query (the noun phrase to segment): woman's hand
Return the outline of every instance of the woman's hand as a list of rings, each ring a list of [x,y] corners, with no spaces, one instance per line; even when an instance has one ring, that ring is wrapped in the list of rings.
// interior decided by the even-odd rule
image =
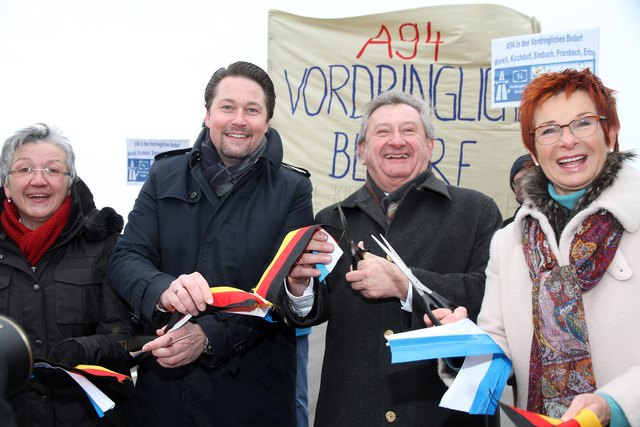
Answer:
[[[575,397],[572,401],[569,407],[561,419],[564,422],[568,421],[576,416],[583,409],[589,409],[597,416],[602,426],[609,426],[611,415],[611,409],[607,401],[601,396],[592,392],[591,394],[582,394]]]
[[[460,306],[453,311],[449,309],[444,308],[440,308],[433,311],[434,316],[443,324],[451,323],[456,322],[463,319],[468,317],[467,308]],[[424,320],[427,327],[433,326],[433,324],[426,314],[424,316]]]

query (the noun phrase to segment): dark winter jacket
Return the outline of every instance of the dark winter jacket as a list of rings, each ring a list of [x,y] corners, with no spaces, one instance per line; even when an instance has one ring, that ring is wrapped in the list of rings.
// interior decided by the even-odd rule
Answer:
[[[124,302],[108,287],[106,277],[106,263],[112,247],[123,226],[123,219],[111,208],[96,209],[91,192],[78,178],[72,187],[72,206],[68,222],[58,239],[33,268],[4,230],[0,228],[0,313],[9,316],[24,328],[30,342],[35,359],[44,359],[74,366],[79,363],[99,365],[117,371],[125,373],[129,355],[120,342],[132,333],[132,323]],[[10,399],[19,426],[68,426],[95,425],[97,417],[92,405],[75,386],[58,387],[61,383],[58,376],[51,371],[37,370],[23,391]],[[0,210],[4,205],[4,191],[0,198]],[[117,410],[112,410],[108,418],[116,418]]]
[[[349,250],[343,239],[341,244],[345,254],[316,294],[320,310],[316,306],[307,321],[312,324],[328,318],[324,359],[315,423],[316,427],[361,426],[365,427],[393,425],[404,426],[465,426],[484,425],[484,417],[471,417],[464,413],[443,409],[438,406],[446,387],[439,378],[435,360],[391,365],[391,355],[385,339],[385,335],[424,327],[423,310],[418,296],[414,293],[414,315],[402,310],[399,299],[368,299],[352,289],[344,277],[350,266]],[[429,172],[424,180],[410,188],[389,225],[382,210],[368,189],[364,186],[341,202],[353,239],[362,242],[373,254],[384,257],[384,253],[370,236],[383,234],[421,282],[454,303],[468,308],[472,317],[478,314],[483,295],[490,240],[502,221],[498,207],[490,198],[476,191],[446,185]],[[319,211],[316,223],[330,225],[327,229],[339,240],[342,227],[336,204]]]
[[[208,131],[205,127],[200,134],[192,150],[170,153],[156,160],[131,212],[123,235],[115,246],[109,265],[110,284],[147,320],[152,322],[159,297],[179,275],[200,272],[211,287],[225,285],[247,290],[254,288],[289,230],[312,224],[311,185],[307,176],[282,166],[282,143],[276,130],[269,130],[266,150],[249,171],[225,198],[219,199],[204,177],[201,161],[201,149]],[[152,357],[140,364],[130,425],[202,426],[207,425],[236,426],[244,425],[293,426],[295,422],[295,331],[282,321],[271,323],[258,317],[220,313],[201,316],[195,320],[203,329],[213,349],[213,366],[202,357],[189,365],[172,369],[161,368]]]

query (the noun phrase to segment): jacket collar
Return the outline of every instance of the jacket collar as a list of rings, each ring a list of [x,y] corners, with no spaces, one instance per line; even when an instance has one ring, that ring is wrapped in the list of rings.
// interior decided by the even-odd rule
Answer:
[[[427,191],[438,194],[448,199],[451,198],[446,184],[434,176],[433,169],[430,164],[423,179],[415,184],[414,188],[420,191]],[[341,204],[344,207],[348,207],[378,205],[365,184],[345,199]],[[410,187],[407,191],[411,191]]]
[[[283,157],[283,147],[281,138],[276,129],[270,127],[266,134],[267,142],[266,148],[260,157],[262,159],[270,164],[272,168],[277,169],[280,167]],[[202,144],[208,139],[207,137],[209,130],[207,127],[203,127],[198,136],[191,151],[189,163],[191,169],[202,161]]]
[[[427,170],[428,172],[424,180],[415,187],[419,190],[424,190],[432,192],[440,195],[450,200],[451,198],[448,189],[447,185],[442,181],[436,178],[431,165],[430,164]]]
[[[522,214],[517,216],[525,215],[532,209],[539,210],[543,216],[547,218],[556,235],[559,236],[569,221],[577,214],[593,203],[607,189],[615,182],[625,162],[634,158],[635,154],[628,152],[615,152],[608,155],[601,173],[588,188],[573,210],[569,211],[558,203],[549,195],[548,188],[549,181],[540,167],[532,164],[525,167],[521,181],[521,190],[525,205],[527,209],[522,210]]]
[[[365,184],[341,202],[340,203],[343,208],[357,208],[371,216],[382,228],[386,229],[387,225],[387,219],[381,207],[376,199],[372,196],[371,191]],[[450,200],[450,195],[446,184],[436,178],[430,165],[423,179],[406,190],[407,194],[413,190],[419,192],[426,191],[438,194]],[[337,205],[333,207],[337,211]]]

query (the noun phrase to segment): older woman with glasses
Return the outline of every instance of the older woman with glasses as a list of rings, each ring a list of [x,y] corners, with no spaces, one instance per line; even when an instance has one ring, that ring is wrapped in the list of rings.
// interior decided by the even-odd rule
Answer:
[[[618,137],[620,126],[613,92],[589,71],[566,70],[541,75],[532,81],[523,92],[521,107],[521,131],[524,144],[535,163],[527,169],[521,181],[524,203],[512,224],[496,233],[492,241],[485,295],[477,322],[505,351],[512,360],[517,384],[517,406],[554,417],[571,418],[582,409],[592,410],[605,426],[640,426],[640,256],[640,174],[628,164],[634,155],[619,152]],[[438,314],[446,322],[455,320],[464,310],[452,313],[442,310]]]
[[[96,209],[90,189],[76,176],[73,150],[68,140],[58,131],[42,123],[20,130],[4,142],[0,156],[0,180],[4,189],[0,203],[0,313],[9,316],[24,328],[32,347],[34,358],[49,360],[71,366],[78,364],[96,364],[124,373],[130,357],[119,341],[132,333],[128,309],[106,284],[106,261],[123,225],[123,219],[111,208]],[[23,390],[9,399],[19,426],[95,425],[97,416],[90,402],[62,387],[63,382],[53,372],[38,370]],[[118,423],[116,413],[105,418]]]

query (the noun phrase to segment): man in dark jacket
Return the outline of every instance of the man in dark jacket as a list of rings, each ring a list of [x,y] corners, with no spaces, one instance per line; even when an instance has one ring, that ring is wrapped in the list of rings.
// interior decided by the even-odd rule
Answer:
[[[307,176],[282,164],[282,143],[277,132],[269,127],[275,104],[274,87],[268,75],[256,65],[238,62],[215,72],[205,91],[205,124],[192,149],[158,156],[136,202],[123,235],[114,249],[109,265],[110,283],[134,308],[139,315],[150,322],[165,312],[175,310],[197,316],[212,300],[209,287],[226,285],[249,291],[256,286],[287,232],[313,223],[310,182]],[[208,425],[234,426],[238,425],[295,426],[295,375],[296,369],[295,330],[279,319],[272,323],[258,317],[217,312],[197,317],[177,330],[164,334],[142,348],[155,356],[142,362],[138,370],[131,425],[203,426]],[[174,344],[173,340],[188,335],[186,339]]]
[[[435,138],[426,103],[402,92],[393,91],[382,94],[365,107],[357,153],[367,167],[367,179],[363,186],[340,203],[349,226],[351,238],[362,242],[368,251],[353,271],[349,245],[343,238],[341,246],[347,256],[342,257],[324,284],[314,284],[314,302],[306,310],[292,310],[298,317],[298,327],[328,320],[320,389],[314,426],[383,426],[389,424],[404,426],[484,426],[487,421],[484,416],[475,416],[438,407],[446,388],[438,375],[435,361],[392,364],[385,337],[391,334],[424,327],[425,304],[398,267],[388,260],[370,235],[383,235],[422,283],[456,304],[468,306],[472,317],[478,313],[483,296],[486,268],[491,237],[501,225],[501,215],[495,203],[488,197],[476,191],[447,185],[434,176],[430,163]],[[292,294],[304,299],[303,291],[307,290],[309,277],[319,275],[313,264],[321,263],[331,247],[321,233],[317,234],[307,248],[321,253],[305,253],[288,278],[288,286]],[[341,238],[343,227],[336,204],[319,211],[316,223],[327,225],[336,240]]]
[[[533,163],[530,154],[526,154],[517,158],[514,162],[510,170],[509,183],[510,181],[510,187],[514,194],[518,206],[512,216],[503,221],[503,227],[513,222],[514,219],[523,202],[521,191],[521,179],[524,173],[525,168]]]

